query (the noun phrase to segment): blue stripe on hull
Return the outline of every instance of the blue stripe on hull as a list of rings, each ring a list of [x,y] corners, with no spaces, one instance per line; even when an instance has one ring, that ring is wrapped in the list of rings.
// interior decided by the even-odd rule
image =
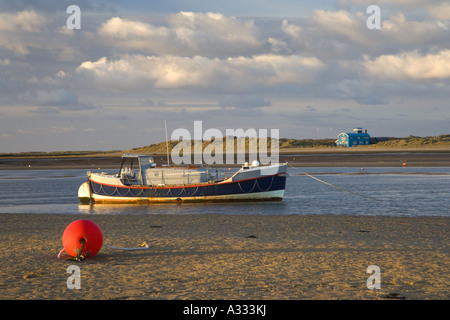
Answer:
[[[281,190],[285,190],[286,179],[286,175],[277,175],[275,176],[268,176],[255,179],[238,181],[220,184],[213,184],[179,187],[144,187],[112,186],[98,183],[94,181],[90,180],[90,189],[93,194],[101,196],[113,197],[118,199],[137,198],[180,198],[189,202],[189,198],[204,197],[206,201],[209,196],[219,196],[253,194],[264,192]]]

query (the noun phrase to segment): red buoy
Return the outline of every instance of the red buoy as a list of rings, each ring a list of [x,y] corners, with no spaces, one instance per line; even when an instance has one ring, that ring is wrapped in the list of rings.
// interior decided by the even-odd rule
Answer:
[[[64,231],[62,238],[64,249],[68,255],[74,257],[78,260],[83,260],[86,258],[90,258],[96,255],[101,248],[103,243],[103,234],[98,225],[91,221],[80,219],[82,220],[77,220],[69,224]]]

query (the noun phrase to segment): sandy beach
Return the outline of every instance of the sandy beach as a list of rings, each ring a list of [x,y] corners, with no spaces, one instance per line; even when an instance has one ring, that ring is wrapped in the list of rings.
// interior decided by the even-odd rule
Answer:
[[[3,257],[0,261],[0,299],[19,300],[49,299],[80,300],[152,300],[192,299],[197,300],[247,299],[254,300],[325,300],[343,299],[348,300],[425,299],[445,300],[450,298],[449,218],[437,217],[311,216],[209,215],[130,215],[123,216],[36,214],[0,214],[0,239]],[[68,224],[78,219],[90,219],[99,225],[104,234],[104,246],[95,257],[79,262],[66,259],[58,260],[57,256],[62,247],[62,235]],[[81,275],[80,289],[69,289],[67,268],[72,265],[79,266]],[[365,271],[373,264],[380,268],[380,289],[368,289],[367,280],[371,275]],[[144,240],[151,247],[147,250],[125,251],[110,249],[106,245],[121,247],[138,247]]]

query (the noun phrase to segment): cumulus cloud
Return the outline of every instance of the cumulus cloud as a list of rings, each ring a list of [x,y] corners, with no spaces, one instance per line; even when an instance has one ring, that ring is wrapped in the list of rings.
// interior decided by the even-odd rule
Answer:
[[[320,71],[325,68],[325,64],[318,59],[313,57],[265,55],[258,55],[250,57],[239,57],[223,59],[196,56],[192,57],[127,55],[115,60],[104,57],[96,61],[85,61],[77,69],[80,74],[105,85],[128,89],[145,86],[168,89],[192,87],[209,88],[219,90],[239,90],[256,86],[269,86],[286,83],[303,84],[310,83]]]
[[[393,43],[400,44],[413,45],[417,46],[429,43],[443,43],[448,42],[448,31],[450,24],[438,21],[414,21],[408,20],[404,14],[399,12],[383,21],[381,30],[383,37],[385,37]],[[379,39],[382,41],[386,41],[386,39]]]
[[[442,80],[450,78],[450,50],[443,50],[437,53],[431,53],[424,55],[416,51],[398,54],[396,55],[382,55],[373,60],[366,57],[364,64],[366,70],[369,75],[382,79],[409,80]]]
[[[365,32],[367,32],[366,23],[367,17],[360,12],[352,13],[345,10],[333,11],[316,10],[313,17],[315,25],[335,34],[339,35],[352,42],[366,45],[372,43],[370,37],[365,36]]]
[[[177,14],[168,16],[164,25],[160,25],[116,17],[111,18],[99,27],[98,34],[111,45],[124,49],[140,50],[147,53],[157,54],[197,55],[217,56],[245,54],[261,46],[262,42],[258,38],[258,31],[252,20],[239,20],[233,17],[227,17],[219,13],[205,13],[181,12]]]
[[[42,27],[46,24],[46,18],[42,15],[30,10],[23,11],[10,13],[0,13],[0,48],[5,48],[16,53],[25,54],[29,53],[29,46],[38,46],[39,44],[30,37],[30,34],[35,34],[41,31]]]
[[[407,51],[425,46],[445,47],[450,48],[450,44],[448,40],[448,32],[450,28],[450,21],[444,21],[432,19],[418,18],[413,14],[408,15],[411,11],[390,11],[382,6],[381,10],[381,30],[369,30],[366,25],[369,15],[365,10],[367,6],[359,8],[343,9],[335,11],[315,10],[310,21],[300,20],[289,21],[285,18],[281,24],[282,34],[270,41],[278,52],[298,53],[305,55],[312,55],[323,60],[356,60],[365,54],[372,55],[379,55],[388,52],[395,52]]]
[[[366,8],[374,2],[362,0],[341,0],[333,7],[317,3],[317,10],[311,12],[311,3],[306,7],[311,14],[307,17],[299,15],[265,18],[241,15],[237,17],[225,15],[222,4],[217,12],[182,12],[157,16],[150,12],[136,12],[133,5],[126,11],[103,10],[101,4],[93,11],[86,0],[79,1],[82,12],[82,30],[69,30],[65,25],[67,16],[65,9],[72,2],[63,0],[57,9],[52,0],[38,1],[0,1],[0,99],[2,132],[16,130],[17,124],[4,119],[20,119],[22,125],[52,128],[54,120],[73,121],[67,126],[93,128],[101,119],[135,128],[152,127],[168,117],[182,124],[189,120],[207,119],[220,125],[279,125],[281,130],[287,120],[277,114],[287,114],[296,124],[289,127],[298,135],[298,122],[294,115],[299,114],[306,124],[341,122],[330,110],[347,109],[345,120],[350,115],[363,120],[368,109],[360,106],[374,106],[369,110],[393,110],[400,115],[399,107],[426,109],[422,104],[436,106],[439,118],[445,112],[450,93],[445,89],[450,79],[449,1],[381,0],[376,3],[381,7],[381,30],[368,30]],[[27,122],[31,113],[41,122]],[[132,140],[144,133],[136,128]],[[108,131],[105,141],[111,138],[112,131]],[[130,137],[122,136],[129,143]]]
[[[82,63],[77,70],[80,74],[88,78],[93,77],[96,82],[107,86],[113,87],[119,90],[130,90],[134,88],[140,90],[144,87],[164,88],[165,89],[187,87],[191,86],[196,87],[203,87],[209,85],[209,75],[213,73],[214,61],[205,57],[196,56],[192,58],[175,56],[155,56],[133,55],[125,55],[118,59],[110,59],[103,57],[96,61],[87,61]]]
[[[374,4],[374,1],[370,0],[337,0],[337,7],[342,8],[348,8],[356,6],[364,7],[368,7],[369,5],[376,4],[381,7],[382,11],[391,11],[393,7],[395,11],[404,9],[411,10],[423,10],[427,12],[431,18],[443,21],[444,20],[450,20],[450,3],[446,0],[430,0],[426,1],[420,0],[377,0]]]
[[[111,45],[119,47],[126,50],[135,49],[157,53],[164,52],[173,51],[172,45],[173,36],[167,27],[157,27],[147,23],[125,19],[117,17],[113,17],[102,24],[98,30],[98,34]]]
[[[7,31],[11,31],[22,30],[28,32],[39,32],[41,27],[44,25],[46,20],[45,17],[33,11],[27,10],[18,12],[10,13],[0,13],[0,31],[4,32]]]

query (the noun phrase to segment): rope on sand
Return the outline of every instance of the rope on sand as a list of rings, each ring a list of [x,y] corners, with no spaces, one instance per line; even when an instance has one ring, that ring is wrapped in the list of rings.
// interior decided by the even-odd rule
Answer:
[[[64,248],[59,252],[57,257],[59,258],[57,259],[62,259],[62,256],[65,250]]]
[[[351,191],[334,185],[324,181],[316,177],[315,177],[308,173],[301,171],[297,168],[290,165],[288,166],[290,167],[309,177],[327,185],[331,186],[335,188],[349,193],[354,195],[362,197],[368,199],[381,202],[383,200],[378,199],[368,196],[357,193]]]
[[[106,247],[111,248],[109,249],[128,251],[134,251],[143,250],[147,250],[150,248],[146,242],[143,242],[139,247],[133,248],[128,248],[118,247],[107,245],[103,245]],[[64,247],[58,254],[57,258],[60,260],[63,259],[63,255],[65,251]],[[72,258],[71,256],[70,258]]]
[[[145,250],[149,249],[148,243],[144,242],[139,246],[141,247],[132,248],[128,248],[118,247],[107,245],[103,245],[111,249],[117,250],[130,251]]]

